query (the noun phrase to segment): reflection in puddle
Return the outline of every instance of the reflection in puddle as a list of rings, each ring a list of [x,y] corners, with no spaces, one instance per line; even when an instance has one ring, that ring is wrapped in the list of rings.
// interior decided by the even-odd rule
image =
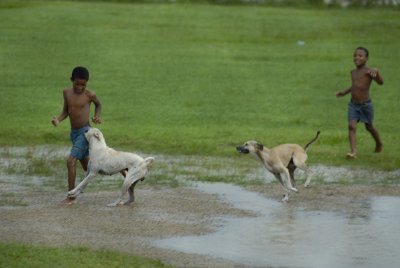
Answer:
[[[327,212],[311,212],[291,207],[279,202],[265,198],[259,194],[245,190],[240,187],[221,183],[197,183],[196,187],[201,191],[213,194],[217,194],[225,201],[231,203],[234,207],[256,212],[258,217],[234,218],[223,218],[219,219],[220,226],[215,233],[202,236],[177,237],[160,240],[156,242],[157,246],[187,253],[193,253],[228,259],[235,262],[252,266],[316,267],[399,267],[400,263],[400,198],[394,197],[375,197],[370,200],[370,208],[368,217],[362,218],[349,218],[345,216]]]

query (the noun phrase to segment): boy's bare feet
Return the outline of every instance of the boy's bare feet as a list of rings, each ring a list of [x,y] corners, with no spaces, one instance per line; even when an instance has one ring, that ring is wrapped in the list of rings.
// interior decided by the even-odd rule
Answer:
[[[76,198],[68,197],[62,201],[61,204],[68,205],[72,205],[76,203]]]
[[[383,148],[383,144],[381,143],[377,144],[376,143],[375,152],[375,153],[379,153],[382,152]]]
[[[356,158],[356,153],[347,153],[346,157],[349,159],[356,159],[357,157]]]

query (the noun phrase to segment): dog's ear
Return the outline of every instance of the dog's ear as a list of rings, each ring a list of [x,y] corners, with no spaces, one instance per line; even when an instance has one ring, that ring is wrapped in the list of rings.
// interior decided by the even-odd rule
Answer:
[[[95,132],[93,136],[99,141],[100,141],[100,136],[98,132]]]
[[[260,151],[262,151],[264,146],[262,145],[264,144],[257,143],[257,149]]]

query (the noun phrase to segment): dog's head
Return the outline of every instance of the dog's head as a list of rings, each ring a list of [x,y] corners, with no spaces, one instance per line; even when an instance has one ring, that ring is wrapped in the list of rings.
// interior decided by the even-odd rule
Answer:
[[[94,139],[99,142],[104,142],[104,137],[100,130],[96,128],[90,128],[84,134],[89,143],[93,142],[92,141],[92,139]]]
[[[238,146],[236,148],[239,153],[242,153],[247,154],[251,153],[255,153],[258,151],[262,151],[263,149],[263,145],[255,141],[248,141],[243,144],[244,145]]]

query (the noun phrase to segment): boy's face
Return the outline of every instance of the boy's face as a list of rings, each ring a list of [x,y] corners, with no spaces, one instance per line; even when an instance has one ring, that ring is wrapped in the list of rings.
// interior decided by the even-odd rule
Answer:
[[[85,91],[87,82],[85,79],[75,78],[76,79],[72,80],[73,84],[73,88],[75,92],[79,94]]]
[[[357,67],[359,67],[365,65],[368,59],[368,58],[365,51],[360,49],[356,49],[353,55],[353,61]]]

